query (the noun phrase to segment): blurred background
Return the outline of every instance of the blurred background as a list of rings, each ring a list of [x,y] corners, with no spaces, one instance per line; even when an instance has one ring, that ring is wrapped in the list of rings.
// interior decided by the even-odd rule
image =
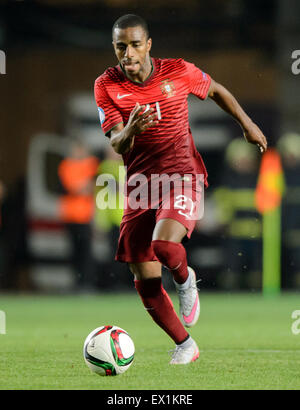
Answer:
[[[153,42],[152,57],[181,57],[195,64],[229,89],[266,135],[270,146],[278,150],[282,161],[285,187],[281,205],[281,285],[283,289],[300,289],[300,76],[300,62],[291,56],[294,50],[300,49],[300,2],[296,0],[185,0],[146,1],[128,0],[30,0],[4,1],[0,3],[0,49],[6,54],[5,68],[2,60],[0,79],[1,108],[0,113],[0,194],[1,216],[0,239],[0,290],[50,292],[133,290],[132,278],[126,265],[114,261],[122,208],[112,211],[102,210],[95,206],[100,188],[96,186],[97,176],[106,173],[112,174],[122,184],[124,176],[121,159],[109,149],[108,141],[102,133],[93,93],[94,81],[107,67],[117,65],[111,42],[111,29],[115,20],[123,14],[137,13],[147,20]],[[262,286],[262,217],[256,208],[254,200],[261,158],[256,148],[244,143],[240,127],[211,101],[202,102],[191,97],[189,101],[191,126],[195,142],[208,168],[210,186],[205,195],[205,217],[199,223],[186,247],[190,264],[195,268],[202,279],[201,288],[209,290],[260,290]],[[166,287],[173,286],[166,272],[164,279]],[[116,192],[117,200],[122,193]]]

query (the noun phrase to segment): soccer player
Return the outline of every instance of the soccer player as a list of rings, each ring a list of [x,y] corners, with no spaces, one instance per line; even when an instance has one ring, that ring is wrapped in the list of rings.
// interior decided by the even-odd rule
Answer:
[[[258,145],[262,153],[267,149],[267,140],[257,125],[253,123],[230,92],[193,64],[181,59],[159,59],[150,57],[152,41],[149,35],[147,24],[141,17],[131,14],[120,17],[114,24],[112,30],[113,46],[119,65],[109,68],[95,80],[95,98],[98,108],[102,129],[116,152],[122,155],[124,164],[127,168],[127,199],[121,224],[116,260],[128,263],[135,280],[135,286],[146,309],[156,323],[169,335],[176,345],[171,358],[170,364],[186,364],[198,359],[200,349],[184,327],[190,328],[197,322],[200,311],[200,304],[196,282],[196,275],[192,268],[188,267],[186,253],[182,241],[191,236],[197,218],[191,218],[192,211],[199,201],[199,187],[197,187],[197,175],[202,174],[207,187],[207,173],[201,157],[195,147],[189,126],[187,96],[192,93],[202,101],[209,97],[236,120],[242,128],[245,139],[250,143]],[[176,187],[171,189],[171,198],[167,207],[162,206],[164,199],[163,194],[154,205],[137,207],[130,204],[130,195],[137,175],[143,175],[149,183],[154,175],[175,175],[183,180],[187,174],[191,176],[191,185],[187,184],[185,195],[177,195]],[[180,320],[175,311],[171,300],[162,285],[161,276],[162,264],[171,272],[179,298]]]

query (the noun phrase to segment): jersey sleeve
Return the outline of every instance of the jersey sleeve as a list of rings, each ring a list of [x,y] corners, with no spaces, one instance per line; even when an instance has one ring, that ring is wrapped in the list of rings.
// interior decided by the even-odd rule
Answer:
[[[204,100],[208,97],[207,96],[211,82],[211,78],[209,75],[198,68],[193,64],[185,61],[185,65],[186,67],[189,80],[190,88],[190,93],[194,94],[194,95],[203,100]]]
[[[113,101],[109,96],[104,85],[102,80],[98,78],[95,82],[94,89],[94,95],[95,99],[98,109],[101,127],[105,135],[109,136],[108,134],[112,128],[118,124],[123,122],[123,118],[120,112],[115,105]]]

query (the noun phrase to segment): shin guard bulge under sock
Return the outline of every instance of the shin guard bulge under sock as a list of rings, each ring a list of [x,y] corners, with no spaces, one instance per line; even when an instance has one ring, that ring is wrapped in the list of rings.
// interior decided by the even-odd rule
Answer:
[[[186,252],[184,246],[180,243],[170,241],[162,240],[152,240],[152,246],[153,250],[156,256],[163,266],[170,270],[172,274],[174,279],[178,284],[182,284],[186,281],[188,277],[187,260]]]
[[[162,284],[161,278],[152,278],[154,279],[139,280],[135,280],[135,286],[139,294],[146,309],[158,326],[160,326],[173,340],[177,344],[179,344],[189,337],[189,335],[177,315],[173,307],[172,301],[163,287]]]

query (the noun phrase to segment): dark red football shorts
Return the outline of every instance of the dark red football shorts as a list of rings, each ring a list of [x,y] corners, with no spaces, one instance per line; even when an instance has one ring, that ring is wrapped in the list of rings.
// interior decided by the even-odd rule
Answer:
[[[136,263],[157,260],[151,246],[153,231],[157,222],[162,219],[169,218],[176,220],[186,227],[187,231],[186,238],[190,237],[197,221],[202,217],[203,209],[203,188],[191,183],[185,182],[184,185],[180,184],[174,184],[169,191],[159,195],[158,199],[149,204],[149,199],[146,207],[143,201],[140,202],[145,209],[138,208],[136,201],[130,201],[130,195],[126,197],[124,213],[120,228],[120,234],[117,251],[115,259],[122,262]]]

